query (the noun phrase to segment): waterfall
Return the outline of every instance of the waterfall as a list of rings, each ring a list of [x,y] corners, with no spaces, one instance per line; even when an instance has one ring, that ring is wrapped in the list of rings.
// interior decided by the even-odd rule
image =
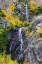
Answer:
[[[20,50],[19,54],[22,53],[23,49],[23,42],[22,33],[22,29],[24,27],[21,27],[21,29],[20,27],[18,31],[19,41],[22,43],[19,44],[20,48],[19,50]],[[14,46],[16,46],[18,44],[15,45],[14,42],[15,41],[13,41],[10,46],[10,58],[13,56],[11,56],[13,49],[14,51]]]
[[[19,41],[21,42],[20,46],[20,50],[22,50],[23,41],[22,34],[22,28],[23,27],[19,28],[19,33],[18,31],[19,37]]]
[[[29,18],[28,20],[29,16],[28,4],[25,4],[24,8],[22,12],[22,13],[25,18],[25,20],[27,20],[28,22]]]
[[[25,5],[26,11],[26,20],[28,20],[28,5],[27,4]]]
[[[13,41],[10,46],[10,59],[11,57],[12,46],[14,43]]]

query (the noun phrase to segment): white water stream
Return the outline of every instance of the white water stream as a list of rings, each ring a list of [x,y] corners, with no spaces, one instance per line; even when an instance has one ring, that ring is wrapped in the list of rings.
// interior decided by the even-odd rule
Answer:
[[[27,4],[25,5],[26,11],[26,20],[28,20],[28,5]]]
[[[19,28],[19,33],[18,31],[19,37],[19,41],[21,42],[20,47],[21,45],[20,50],[22,50],[23,41],[22,34],[22,28],[23,27]]]

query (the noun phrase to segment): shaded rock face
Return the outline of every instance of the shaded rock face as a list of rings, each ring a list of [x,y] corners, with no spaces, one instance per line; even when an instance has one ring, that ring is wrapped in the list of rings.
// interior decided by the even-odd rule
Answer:
[[[17,30],[11,30],[9,31],[9,37],[10,37],[10,46],[11,46],[11,44],[12,44],[12,50],[11,51],[15,50],[16,46],[18,46],[21,43],[19,42],[19,38],[18,38],[18,31]],[[13,43],[13,44],[12,43]],[[10,47],[9,47],[10,48]],[[10,50],[10,49],[9,49]]]
[[[26,41],[26,39],[22,38],[23,39],[22,51],[21,51],[21,41],[19,40],[19,30],[20,28],[18,28],[14,30],[11,30],[9,31],[9,38],[10,38],[9,44],[7,45],[7,52],[8,54],[11,54],[11,59],[15,60],[14,59],[17,59],[20,62],[24,60],[24,55],[21,56],[21,54],[23,54],[24,51],[27,48],[27,44],[29,43]],[[25,31],[24,32],[22,28],[21,35],[22,35],[22,37],[24,36],[25,33]],[[11,47],[11,50],[10,50],[10,47]],[[21,56],[21,58],[19,56]],[[20,36],[21,37],[21,36]],[[11,52],[11,53],[10,52]],[[23,59],[22,59],[23,58]]]
[[[10,40],[9,41],[10,45],[9,46],[9,51],[10,51],[10,47],[12,43],[11,53],[14,49],[15,51],[15,47],[16,48],[19,46],[20,42],[18,36],[18,31],[16,30],[10,30],[9,33]],[[11,52],[9,52],[9,53],[10,53]]]

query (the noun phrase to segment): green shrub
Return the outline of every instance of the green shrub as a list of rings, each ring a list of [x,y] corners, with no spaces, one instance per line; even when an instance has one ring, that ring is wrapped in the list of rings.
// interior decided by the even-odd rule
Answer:
[[[8,34],[5,28],[0,28],[0,53],[4,51],[5,49],[6,51],[6,46],[8,42]]]
[[[37,15],[41,13],[42,13],[42,6],[38,6],[40,7],[37,7],[35,11],[35,15]]]

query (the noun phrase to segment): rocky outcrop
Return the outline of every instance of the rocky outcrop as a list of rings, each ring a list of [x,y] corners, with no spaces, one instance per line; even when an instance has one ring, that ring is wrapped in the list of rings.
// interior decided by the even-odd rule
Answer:
[[[40,34],[38,34],[37,29],[38,29],[38,27],[41,27],[42,28],[42,15],[40,16],[35,17],[34,20],[31,23],[30,27],[32,27],[34,31],[34,35],[32,36],[29,35],[28,38],[26,38],[26,40],[28,43],[26,49],[23,51],[23,53],[19,55],[18,59],[19,61],[24,58],[24,59],[26,59],[30,62],[29,64],[37,64],[38,62],[41,62],[42,63],[42,36],[40,36]],[[41,38],[41,40],[38,40],[39,38]],[[27,64],[28,64],[28,63]]]
[[[6,10],[7,13],[10,14],[9,8],[9,4],[16,3],[18,3],[18,0],[0,0],[0,8]]]
[[[38,41],[39,38],[42,38],[37,32],[38,27],[41,27],[42,29],[42,14],[40,17],[40,15],[36,17],[35,17],[33,21],[32,22],[32,26],[30,27],[32,27],[34,31],[34,34],[31,38],[30,34],[27,39],[28,39],[28,46],[25,52],[26,54],[26,56],[31,63],[33,64],[37,64],[39,61],[42,62],[42,40],[40,40]],[[27,51],[28,51],[28,52],[27,53]]]

